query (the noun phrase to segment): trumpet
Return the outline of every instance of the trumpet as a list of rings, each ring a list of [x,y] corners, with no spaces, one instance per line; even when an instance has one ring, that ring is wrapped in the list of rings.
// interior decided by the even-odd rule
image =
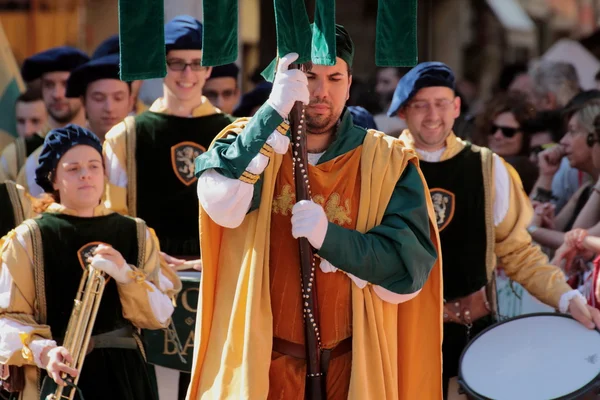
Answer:
[[[77,392],[77,384],[88,348],[97,314],[105,286],[107,275],[103,272],[94,268],[90,265],[87,265],[86,272],[83,274],[66,331],[63,346],[68,350],[74,361],[68,365],[77,370],[78,374],[69,386],[58,386],[53,394],[46,395],[46,400],[63,400],[67,399],[72,400]],[[67,378],[65,373],[63,379]]]

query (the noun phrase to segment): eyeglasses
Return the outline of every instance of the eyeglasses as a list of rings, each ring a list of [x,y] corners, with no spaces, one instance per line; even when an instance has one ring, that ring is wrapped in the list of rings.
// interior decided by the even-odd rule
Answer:
[[[593,147],[595,143],[600,143],[600,139],[598,139],[598,136],[594,133],[588,133],[587,137],[586,138],[586,143],[588,147]]]
[[[447,99],[443,99],[441,100],[436,100],[433,105],[426,101],[414,101],[408,104],[407,103],[407,107],[412,109],[418,112],[425,112],[430,110],[432,106],[439,112],[444,112],[453,104],[453,100]]]
[[[209,68],[201,65],[201,60],[194,60],[190,63],[186,63],[184,60],[178,59],[174,59],[172,60],[167,60],[166,63],[171,70],[180,72],[185,70],[189,65],[192,71],[204,71]]]
[[[490,130],[489,134],[491,135],[495,134],[499,129],[501,131],[503,136],[507,138],[511,138],[517,134],[520,130],[520,128],[507,127],[494,124],[492,124],[490,128]]]
[[[219,92],[220,91],[207,90],[202,93],[208,98],[211,99],[216,99],[220,97],[221,97],[226,100],[232,98],[236,93],[236,91],[232,89],[226,89],[226,90]]]

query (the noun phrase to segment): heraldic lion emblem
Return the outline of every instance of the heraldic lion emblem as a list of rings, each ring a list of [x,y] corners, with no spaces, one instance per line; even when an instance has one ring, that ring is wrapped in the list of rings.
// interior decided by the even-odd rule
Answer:
[[[205,147],[193,142],[185,141],[171,147],[171,156],[173,169],[175,174],[180,181],[187,186],[189,186],[198,180],[195,176],[195,160],[198,156],[206,151]]]
[[[440,232],[450,223],[454,215],[455,203],[455,197],[454,193],[448,191],[440,188],[430,189],[430,193],[436,218],[437,227]]]

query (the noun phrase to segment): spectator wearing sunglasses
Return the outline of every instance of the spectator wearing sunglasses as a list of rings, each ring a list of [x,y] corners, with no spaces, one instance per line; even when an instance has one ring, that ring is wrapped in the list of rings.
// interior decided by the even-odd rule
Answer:
[[[205,82],[202,93],[208,98],[211,103],[225,113],[231,115],[240,99],[240,91],[238,81],[239,69],[236,64],[232,63],[213,68],[209,78]]]
[[[514,91],[495,96],[486,106],[483,112],[476,122],[477,132],[474,138],[474,143],[488,147],[494,152],[503,158],[514,167],[521,177],[524,189],[528,194],[537,179],[537,167],[529,161],[529,140],[522,128],[523,123],[535,116],[534,106],[528,100],[524,93]]]

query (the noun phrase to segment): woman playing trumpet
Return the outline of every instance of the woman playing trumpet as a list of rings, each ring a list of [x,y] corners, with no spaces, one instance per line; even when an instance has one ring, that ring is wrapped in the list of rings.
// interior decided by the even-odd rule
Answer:
[[[3,372],[0,376],[10,380],[6,372],[18,373],[17,366],[23,366],[25,384],[19,399],[32,400],[49,393],[38,393],[38,379],[45,379],[44,388],[50,379],[64,386],[66,374],[74,378],[79,375],[77,385],[86,399],[136,400],[157,399],[136,338],[137,328],[158,329],[168,325],[173,309],[171,298],[181,289],[181,282],[170,268],[160,267],[158,242],[152,231],[141,221],[112,212],[100,204],[105,184],[100,142],[93,133],[74,124],[53,131],[46,137],[36,173],[36,182],[46,191],[46,197],[35,205],[41,214],[38,218],[24,222],[7,235],[2,251],[2,262],[0,270],[0,362]],[[69,365],[76,356],[61,346],[84,271],[89,265],[105,273],[107,279],[93,329],[82,372]]]

